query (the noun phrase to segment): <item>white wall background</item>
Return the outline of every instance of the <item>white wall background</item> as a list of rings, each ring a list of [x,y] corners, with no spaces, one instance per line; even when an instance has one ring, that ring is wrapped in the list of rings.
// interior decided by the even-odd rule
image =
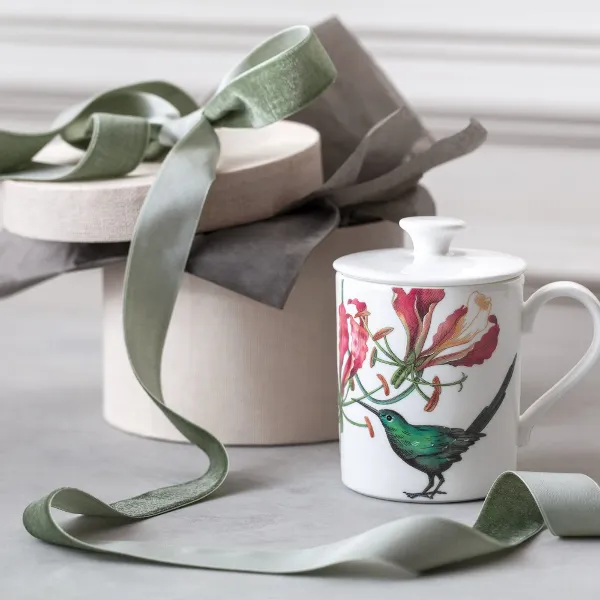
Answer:
[[[446,134],[465,124],[470,116],[478,117],[490,131],[490,141],[475,154],[431,172],[426,181],[436,198],[441,213],[464,217],[471,225],[461,244],[485,246],[521,254],[529,261],[531,274],[539,279],[567,277],[600,285],[600,4],[595,0],[505,0],[500,4],[471,0],[368,0],[306,0],[290,2],[271,0],[102,0],[0,0],[0,126],[42,128],[60,109],[100,89],[134,80],[166,78],[201,96],[253,45],[280,28],[300,22],[311,24],[336,13],[354,30],[435,133]]]

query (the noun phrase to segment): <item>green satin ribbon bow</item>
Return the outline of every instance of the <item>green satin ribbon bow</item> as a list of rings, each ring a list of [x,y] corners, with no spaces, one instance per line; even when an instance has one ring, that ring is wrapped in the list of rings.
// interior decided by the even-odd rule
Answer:
[[[150,82],[112,90],[62,114],[51,130],[41,134],[0,133],[0,178],[52,181],[64,181],[124,176],[142,161],[166,156],[139,215],[128,256],[124,297],[124,322],[125,340],[132,368],[150,398],[181,433],[209,456],[209,468],[199,479],[155,490],[110,505],[74,487],[57,489],[26,508],[23,518],[26,529],[35,537],[53,544],[162,563],[205,568],[272,573],[296,573],[348,562],[380,562],[414,573],[518,545],[547,526],[557,535],[600,535],[600,489],[586,476],[565,474],[506,473],[497,480],[473,528],[435,517],[414,517],[394,522],[331,545],[291,552],[222,552],[121,541],[89,543],[68,533],[53,519],[53,507],[75,514],[116,519],[145,519],[201,501],[219,487],[228,473],[228,457],[222,444],[214,436],[170,409],[163,400],[160,371],[164,342],[185,265],[208,190],[215,176],[220,146],[213,127],[262,127],[294,114],[326,89],[335,77],[335,68],[314,33],[308,27],[294,27],[278,34],[256,49],[224,79],[216,93],[201,110],[185,92],[165,82]],[[33,162],[34,155],[57,135],[86,152],[74,167]]]

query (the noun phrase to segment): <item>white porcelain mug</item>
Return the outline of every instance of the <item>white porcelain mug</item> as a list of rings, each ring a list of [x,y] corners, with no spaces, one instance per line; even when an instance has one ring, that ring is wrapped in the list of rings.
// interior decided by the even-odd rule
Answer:
[[[487,251],[450,249],[451,236],[465,225],[461,221],[436,217],[414,217],[399,222],[413,239],[414,251],[402,249],[379,250],[342,257],[333,263],[337,272],[338,338],[338,401],[342,478],[347,487],[364,494],[385,499],[419,502],[451,502],[483,498],[496,477],[503,471],[516,469],[517,447],[526,443],[536,419],[588,372],[600,355],[600,303],[590,291],[575,282],[558,282],[544,286],[523,303],[524,261],[515,257]],[[520,416],[520,341],[522,333],[531,329],[537,312],[548,300],[564,295],[582,302],[593,318],[594,336],[589,350],[571,371]]]

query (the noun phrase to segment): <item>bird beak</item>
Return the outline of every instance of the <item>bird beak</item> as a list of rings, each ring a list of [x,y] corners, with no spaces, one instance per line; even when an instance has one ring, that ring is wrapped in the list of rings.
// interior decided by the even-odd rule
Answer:
[[[359,400],[356,400],[356,402],[371,412],[379,416],[379,411],[370,406],[363,402]]]

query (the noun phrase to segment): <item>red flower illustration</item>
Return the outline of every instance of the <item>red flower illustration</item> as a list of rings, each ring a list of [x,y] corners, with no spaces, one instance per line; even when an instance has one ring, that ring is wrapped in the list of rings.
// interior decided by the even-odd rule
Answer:
[[[500,329],[495,315],[490,314],[492,304],[490,298],[478,292],[473,292],[469,297],[466,305],[459,307],[440,324],[428,348],[423,349],[429,332],[433,312],[438,303],[445,297],[444,290],[426,289],[412,289],[408,294],[401,288],[393,288],[393,306],[407,332],[407,348],[404,360],[412,362],[419,371],[429,367],[446,364],[454,366],[464,366],[468,367],[481,364],[491,357],[496,348]]]
[[[429,289],[412,289],[406,294],[402,288],[393,288],[393,307],[406,331],[407,341],[406,358],[412,350],[417,356],[423,347],[429,330],[434,309],[445,295],[443,290]]]
[[[365,303],[355,299],[348,301],[348,305],[353,304],[358,312],[353,316],[348,313],[343,303],[338,306],[339,318],[339,326],[338,339],[340,388],[344,389],[349,380],[354,377],[363,364],[367,354],[367,343],[369,335],[362,321],[368,318],[369,314]]]
[[[402,288],[393,287],[392,306],[406,332],[406,344],[403,355],[390,343],[394,327],[382,326],[373,333],[369,326],[369,318],[377,320],[377,315],[372,317],[365,303],[355,299],[347,301],[347,305],[354,305],[356,311],[354,315],[349,314],[343,302],[339,305],[339,370],[340,392],[338,399],[340,424],[341,429],[345,418],[352,425],[366,427],[348,417],[344,411],[345,407],[365,399],[377,405],[391,405],[417,393],[425,402],[424,411],[431,412],[437,408],[444,387],[457,387],[460,393],[468,376],[463,372],[456,381],[442,381],[436,373],[430,381],[424,374],[428,368],[443,365],[469,367],[480,365],[492,356],[498,344],[500,328],[497,317],[492,313],[492,300],[478,291],[471,293],[464,305],[458,307],[439,324],[434,334],[430,336],[434,312],[445,296],[445,290],[413,288],[406,292]],[[369,339],[372,344],[368,364],[371,369],[389,370],[387,376],[380,372],[374,374],[380,385],[370,390],[362,382],[358,371],[366,361]],[[384,397],[375,397],[376,393],[382,393]],[[371,431],[370,422],[365,425]],[[392,388],[399,391],[392,394]]]

